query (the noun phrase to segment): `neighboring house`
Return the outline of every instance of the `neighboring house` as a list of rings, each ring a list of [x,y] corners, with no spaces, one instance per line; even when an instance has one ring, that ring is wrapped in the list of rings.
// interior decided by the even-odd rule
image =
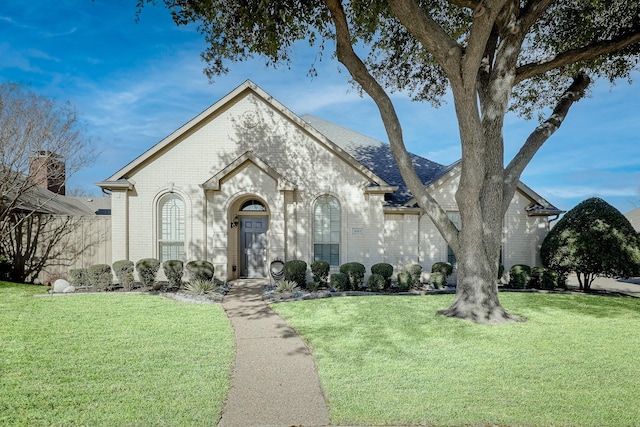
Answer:
[[[312,116],[299,117],[251,82],[247,81],[97,186],[111,193],[112,225],[112,260],[128,259],[135,262],[142,258],[208,260],[214,264],[217,278],[225,280],[243,277],[266,277],[270,261],[300,259],[310,263],[316,260],[328,260],[334,271],[344,262],[362,262],[368,269],[375,263],[386,262],[396,266],[418,261],[426,271],[437,261],[456,261],[446,243],[428,217],[417,208],[399,173],[389,145]],[[502,259],[507,268],[516,263],[539,265],[539,247],[549,228],[548,217],[562,213],[525,185],[520,185],[505,217]],[[459,164],[444,166],[414,155],[414,164],[428,189],[457,223],[458,211],[454,196],[459,177]]]
[[[111,244],[110,199],[106,197],[74,197],[66,196],[64,164],[60,157],[47,152],[38,152],[31,158],[29,176],[15,176],[14,187],[7,192],[0,207],[8,205],[10,201],[16,200],[12,210],[18,217],[7,217],[7,221],[15,221],[22,217],[23,225],[0,242],[0,252],[10,259],[12,257],[25,258],[25,256],[37,258],[35,264],[46,255],[44,266],[37,278],[42,284],[53,278],[66,275],[69,269],[89,266],[95,264],[111,264]],[[31,216],[42,218],[36,222],[30,220]],[[9,225],[10,230],[17,226],[13,223]],[[37,279],[29,275],[28,279]]]
[[[640,232],[640,208],[636,208],[626,213],[625,216],[630,222],[634,228],[639,234]]]

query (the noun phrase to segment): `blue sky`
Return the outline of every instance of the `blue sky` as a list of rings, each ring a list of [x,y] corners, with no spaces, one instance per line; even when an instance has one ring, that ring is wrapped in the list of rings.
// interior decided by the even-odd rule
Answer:
[[[23,83],[39,94],[74,105],[85,124],[85,134],[93,139],[100,152],[97,163],[73,176],[70,186],[98,194],[94,183],[105,179],[247,79],[252,80],[298,115],[311,114],[387,142],[381,120],[371,100],[360,97],[349,84],[347,74],[336,61],[329,58],[315,64],[319,76],[310,79],[306,74],[318,52],[300,44],[289,68],[267,69],[260,58],[250,62],[230,64],[231,72],[210,83],[204,74],[200,54],[204,47],[203,38],[191,27],[176,27],[166,9],[147,6],[136,23],[135,0],[3,0],[0,4],[0,80]],[[542,148],[522,176],[523,181],[560,209],[568,210],[586,198],[598,195],[625,213],[640,205],[640,82],[630,86],[623,81],[612,87],[606,82],[599,82],[593,87],[592,96],[575,105],[561,128]],[[413,103],[401,94],[393,96],[403,127],[408,150],[440,163],[448,164],[460,159],[460,149],[454,112],[451,102],[436,110],[427,104]],[[505,127],[506,159],[510,158],[537,124],[509,116]]]

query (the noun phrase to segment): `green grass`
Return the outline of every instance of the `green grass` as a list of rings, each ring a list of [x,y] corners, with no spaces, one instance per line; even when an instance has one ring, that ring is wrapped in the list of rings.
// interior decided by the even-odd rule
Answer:
[[[156,296],[107,294],[33,298],[34,293],[41,293],[47,288],[0,282],[0,426],[24,426],[77,425],[98,426],[217,425],[230,383],[230,372],[234,354],[234,333],[221,307],[216,304],[186,304]]]
[[[273,305],[274,309],[289,322],[311,346],[329,404],[331,420],[334,425],[418,425],[451,426],[496,424],[502,426],[639,426],[640,420],[640,300],[576,295],[510,294],[501,294],[501,301],[510,311],[528,318],[528,322],[494,326],[486,326],[433,315],[437,309],[446,308],[452,301],[454,296],[334,298]]]

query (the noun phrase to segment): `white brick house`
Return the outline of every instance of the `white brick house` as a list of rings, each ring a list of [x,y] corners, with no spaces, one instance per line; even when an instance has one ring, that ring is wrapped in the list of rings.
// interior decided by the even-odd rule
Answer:
[[[368,268],[378,262],[387,262],[395,266],[417,261],[428,272],[434,262],[451,260],[447,245],[430,220],[416,207],[399,174],[388,145],[311,116],[297,116],[254,84],[247,81],[99,185],[111,193],[112,231],[112,260],[128,259],[135,262],[141,258],[208,260],[214,264],[217,278],[223,280],[245,277],[266,277],[269,261],[299,259],[310,263],[317,259],[327,260],[335,268],[346,262],[361,262]],[[524,185],[520,185],[504,221],[503,262],[507,268],[516,263],[539,265],[538,248],[548,230],[548,218],[562,212]],[[423,181],[455,220],[458,216],[454,194],[459,176],[458,163],[446,167],[415,155],[414,162]]]

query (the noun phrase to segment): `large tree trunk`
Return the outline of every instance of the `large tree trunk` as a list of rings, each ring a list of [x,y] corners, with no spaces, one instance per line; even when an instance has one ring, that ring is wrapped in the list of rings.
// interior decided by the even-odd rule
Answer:
[[[461,239],[462,247],[457,256],[457,282],[456,297],[452,305],[446,309],[437,312],[441,315],[465,319],[480,323],[493,324],[499,324],[511,321],[519,321],[526,320],[509,313],[503,308],[499,300],[498,291],[498,254],[492,259],[488,256],[493,253],[495,249],[488,249],[484,243],[473,238],[468,240],[464,234]]]

